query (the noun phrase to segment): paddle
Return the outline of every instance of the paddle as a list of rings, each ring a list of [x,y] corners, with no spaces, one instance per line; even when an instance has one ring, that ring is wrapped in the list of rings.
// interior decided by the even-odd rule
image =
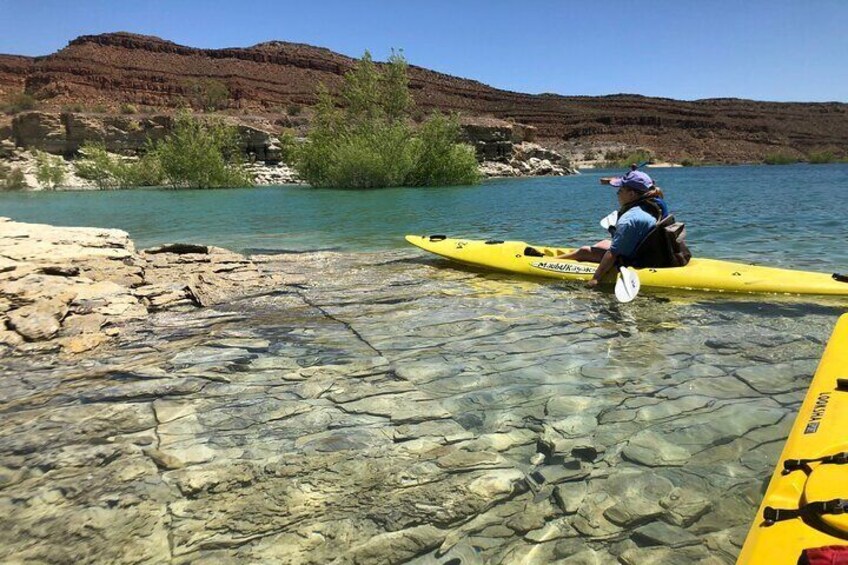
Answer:
[[[622,266],[619,269],[619,275],[616,282],[615,289],[615,295],[618,301],[622,303],[627,303],[636,298],[640,289],[640,281],[636,272]]]
[[[618,214],[617,210],[612,212],[608,215],[600,220],[600,224],[605,230],[609,231],[610,228],[615,226],[617,222],[618,218]]]

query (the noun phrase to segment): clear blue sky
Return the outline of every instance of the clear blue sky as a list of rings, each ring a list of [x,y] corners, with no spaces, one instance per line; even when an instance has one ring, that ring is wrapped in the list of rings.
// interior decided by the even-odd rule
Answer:
[[[78,35],[125,31],[154,35],[188,46],[209,48],[242,47],[273,39],[313,44],[358,58],[366,49],[382,61],[393,47],[402,49],[410,63],[511,90],[532,93],[549,92],[571,95],[630,93],[684,99],[731,97],[784,101],[848,101],[848,0],[648,0],[644,1],[438,0],[333,0],[246,2],[207,0],[75,0],[0,0],[0,53],[45,55],[62,48]]]

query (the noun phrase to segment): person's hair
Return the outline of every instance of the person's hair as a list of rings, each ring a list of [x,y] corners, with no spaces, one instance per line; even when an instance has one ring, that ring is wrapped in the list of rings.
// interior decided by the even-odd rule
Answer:
[[[661,188],[655,185],[649,190],[645,194],[646,197],[655,198],[664,198],[664,194]]]

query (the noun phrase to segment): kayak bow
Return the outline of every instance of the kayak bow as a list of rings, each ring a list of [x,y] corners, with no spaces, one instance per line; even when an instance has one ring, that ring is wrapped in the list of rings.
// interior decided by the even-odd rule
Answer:
[[[765,267],[704,258],[692,258],[687,266],[661,269],[648,268],[636,269],[642,287],[697,290],[717,292],[801,294],[824,295],[848,295],[848,282],[841,280],[839,275]],[[417,247],[457,262],[492,270],[533,276],[571,280],[589,280],[594,273],[598,264],[555,258],[573,250],[568,248],[532,245],[519,241],[455,239],[440,235],[422,236],[407,235],[406,240]]]

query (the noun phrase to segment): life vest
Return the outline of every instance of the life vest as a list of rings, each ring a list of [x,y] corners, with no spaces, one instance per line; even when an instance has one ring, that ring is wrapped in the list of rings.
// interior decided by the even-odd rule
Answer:
[[[638,268],[665,268],[686,266],[691,258],[691,254],[685,242],[685,225],[676,221],[672,215],[663,216],[663,208],[654,197],[642,197],[622,207],[619,211],[619,219],[629,210],[637,206],[652,216],[657,220],[657,224],[645,237],[638,246],[632,257],[623,260],[624,265]]]

